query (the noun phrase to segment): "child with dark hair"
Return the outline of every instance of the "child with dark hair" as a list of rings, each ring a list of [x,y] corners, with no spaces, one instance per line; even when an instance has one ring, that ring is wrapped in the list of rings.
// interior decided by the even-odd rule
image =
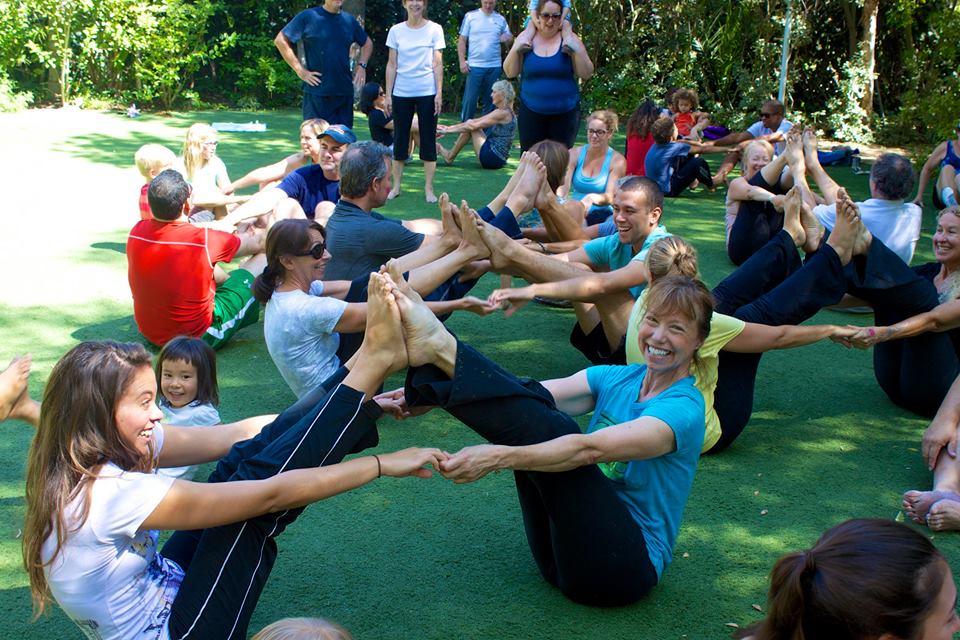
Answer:
[[[693,141],[677,142],[677,126],[671,118],[664,116],[656,120],[651,127],[651,134],[654,141],[645,158],[645,175],[656,181],[666,197],[677,197],[686,189],[698,181],[711,191],[715,189],[715,183],[723,179],[718,173],[716,181],[711,174],[708,164],[697,154],[727,152],[728,148],[711,145],[702,145]]]
[[[185,426],[210,426],[222,423],[218,408],[219,396],[216,368],[216,355],[213,349],[201,339],[178,336],[168,342],[161,350],[155,366],[155,372],[159,389],[158,404],[164,416],[164,423]],[[192,479],[198,465],[185,466],[159,469],[158,474],[174,478]]]

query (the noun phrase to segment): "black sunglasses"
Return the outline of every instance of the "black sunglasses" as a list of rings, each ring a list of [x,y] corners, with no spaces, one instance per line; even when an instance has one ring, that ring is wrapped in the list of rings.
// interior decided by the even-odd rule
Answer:
[[[767,118],[772,117],[777,114],[771,113],[760,112],[760,114],[759,114],[761,118]]]
[[[302,257],[309,256],[315,259],[320,259],[324,254],[326,250],[326,245],[324,241],[312,245],[307,251],[293,254],[296,257]]]

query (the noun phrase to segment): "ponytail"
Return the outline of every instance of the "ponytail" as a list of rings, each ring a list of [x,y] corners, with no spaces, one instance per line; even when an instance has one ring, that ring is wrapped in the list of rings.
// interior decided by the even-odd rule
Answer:
[[[283,274],[283,268],[277,260],[275,263],[268,263],[260,275],[256,276],[251,287],[254,298],[261,304],[266,304],[271,298],[273,293],[279,284]]]

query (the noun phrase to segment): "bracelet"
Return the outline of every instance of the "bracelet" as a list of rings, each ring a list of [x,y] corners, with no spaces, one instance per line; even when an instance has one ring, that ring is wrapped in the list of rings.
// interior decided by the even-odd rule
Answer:
[[[367,63],[362,62],[358,62],[357,65],[365,70],[367,69]]]
[[[377,463],[377,478],[383,477],[382,476],[382,471],[381,462],[378,456],[374,454],[372,457],[374,457]]]
[[[548,254],[548,252],[544,244],[540,241],[536,241],[540,248],[542,253],[544,254]]]

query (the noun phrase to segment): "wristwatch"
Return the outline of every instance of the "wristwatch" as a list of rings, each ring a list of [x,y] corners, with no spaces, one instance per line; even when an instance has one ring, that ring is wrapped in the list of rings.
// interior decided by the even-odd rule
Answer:
[[[357,62],[358,66],[364,69],[367,69],[367,63],[361,62]]]

